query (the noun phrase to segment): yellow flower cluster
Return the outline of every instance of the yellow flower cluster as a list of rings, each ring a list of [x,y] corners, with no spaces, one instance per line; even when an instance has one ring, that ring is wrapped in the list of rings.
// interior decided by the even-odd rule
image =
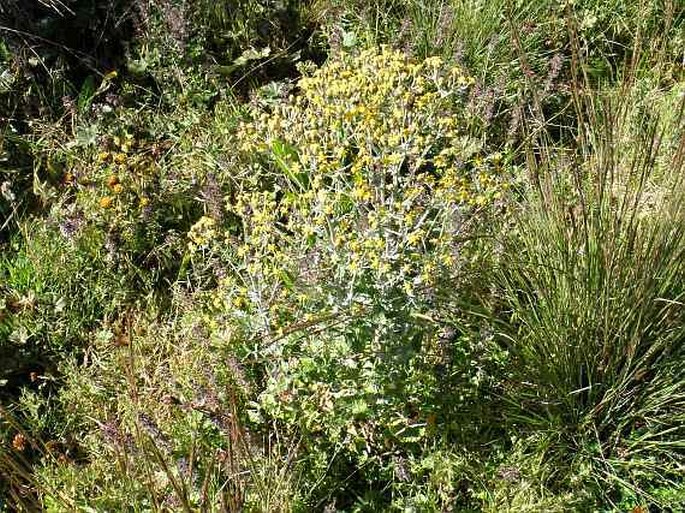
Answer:
[[[460,68],[445,66],[437,56],[417,64],[409,61],[403,54],[384,48],[381,52],[367,51],[355,57],[345,56],[328,64],[299,82],[300,94],[275,108],[273,112],[257,112],[255,121],[244,125],[239,137],[243,151],[250,153],[255,151],[274,152],[274,146],[295,150],[276,156],[294,173],[306,172],[312,175],[327,176],[345,171],[357,176],[377,165],[389,168],[408,166],[407,172],[415,173],[428,164],[428,158],[440,148],[460,147],[465,143],[459,130],[463,125],[463,113],[455,110],[473,79],[465,76]],[[450,162],[446,153],[441,159],[444,166]]]
[[[191,251],[196,251],[200,249],[205,248],[216,238],[216,229],[215,231],[216,222],[213,218],[206,216],[202,216],[191,228],[188,234],[188,246]]]
[[[244,168],[250,168],[249,179],[240,181],[232,209],[244,222],[243,244],[236,255],[244,261],[252,284],[259,277],[269,283],[281,281],[285,273],[308,285],[340,283],[352,289],[359,284],[371,282],[375,287],[399,289],[412,298],[418,287],[429,286],[439,278],[440,270],[455,265],[458,238],[462,235],[465,216],[496,198],[504,184],[498,156],[484,158],[479,141],[468,135],[467,97],[473,80],[458,66],[450,66],[436,56],[417,63],[388,47],[330,59],[326,65],[299,80],[298,94],[271,107],[255,107],[250,119],[240,126],[235,137]]]
[[[145,188],[145,183],[155,164],[144,153],[135,151],[139,144],[130,133],[125,133],[120,136],[113,136],[110,142],[111,151],[102,151],[97,154],[96,158],[98,174],[102,176],[101,180],[107,189],[104,196],[99,199],[99,206],[104,209],[115,209],[119,211],[125,211],[135,197],[139,197],[139,202],[142,201],[141,191]],[[125,195],[126,199],[119,197]]]

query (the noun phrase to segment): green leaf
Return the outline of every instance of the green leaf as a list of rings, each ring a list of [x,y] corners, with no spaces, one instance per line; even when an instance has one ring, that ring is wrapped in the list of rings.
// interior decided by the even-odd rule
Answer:
[[[79,93],[77,104],[79,112],[83,113],[87,112],[90,108],[93,100],[95,96],[95,80],[93,76],[89,75],[84,82]]]
[[[304,191],[309,187],[309,182],[308,175],[304,172],[295,173],[290,167],[289,162],[296,162],[298,159],[297,152],[295,148],[287,144],[280,141],[275,141],[272,145],[272,153],[275,162],[278,167],[286,176],[290,181],[296,185],[299,190]]]

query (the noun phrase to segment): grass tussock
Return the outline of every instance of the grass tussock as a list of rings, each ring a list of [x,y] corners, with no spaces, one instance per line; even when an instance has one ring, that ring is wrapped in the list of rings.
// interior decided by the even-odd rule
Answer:
[[[639,129],[632,135],[625,135],[627,114],[621,102],[610,97],[598,113],[593,129],[581,149],[581,157],[546,157],[546,171],[517,217],[517,229],[507,242],[511,249],[496,274],[496,308],[503,312],[501,337],[513,360],[512,382],[505,384],[505,410],[514,429],[546,438],[544,452],[562,468],[586,473],[611,504],[611,492],[624,487],[637,495],[657,501],[635,478],[646,467],[655,472],[648,486],[656,488],[677,486],[682,463],[675,455],[682,440],[683,378],[679,370],[681,360],[683,283],[682,278],[682,141],[675,151],[665,150],[669,136],[663,123],[644,112]],[[673,107],[682,109],[682,99]]]

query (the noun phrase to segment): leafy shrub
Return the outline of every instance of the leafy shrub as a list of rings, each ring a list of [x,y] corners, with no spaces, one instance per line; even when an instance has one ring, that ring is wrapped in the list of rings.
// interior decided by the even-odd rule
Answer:
[[[298,51],[306,50],[314,27],[308,12],[311,2],[300,0],[289,0],[283,1],[263,0],[252,2],[243,2],[232,0],[223,0],[216,2],[205,0],[188,1],[187,7],[195,24],[193,28],[194,36],[199,39],[193,44],[209,43],[209,48],[205,45],[204,51],[209,50],[211,55],[226,64],[243,56],[247,57],[249,49],[260,50],[267,48],[275,54],[285,52],[280,58],[286,60]]]
[[[212,106],[222,99],[236,95],[246,96],[254,86],[273,80],[289,79],[296,75],[295,64],[301,60],[323,60],[322,46],[316,32],[316,22],[309,12],[310,2],[301,0],[276,1],[264,0],[247,2],[232,0],[209,1],[205,0],[185,0],[178,2],[138,2],[141,35],[131,49],[126,67],[135,87],[128,87],[122,94],[128,101],[135,102],[140,100],[141,89],[157,100],[162,100],[164,105],[173,108],[179,103],[188,102],[198,105]]]
[[[86,135],[64,147],[56,143],[56,139],[69,137],[59,126],[49,125],[35,129],[40,163],[32,178],[33,201],[40,202],[44,214],[17,223],[19,230],[3,249],[3,286],[0,292],[3,307],[1,320],[3,365],[1,379],[9,379],[11,387],[26,383],[30,372],[56,374],[59,360],[80,353],[93,338],[92,331],[115,321],[125,310],[149,303],[163,309],[169,300],[166,292],[182,271],[186,233],[201,210],[201,203],[194,198],[200,193],[202,176],[189,173],[183,179],[173,163],[162,157],[173,143],[168,136],[178,126],[166,120],[158,125],[152,120],[147,122],[148,130],[141,130],[129,121],[131,112],[124,108],[103,114],[102,124],[88,129]],[[189,111],[183,123],[192,122]]]
[[[387,49],[342,56],[298,81],[299,94],[286,101],[256,107],[251,120],[239,128],[236,141],[245,173],[233,177],[232,223],[227,228],[211,217],[202,217],[188,235],[195,260],[201,257],[226,268],[215,293],[210,325],[236,327],[249,338],[239,350],[252,366],[264,388],[253,408],[252,420],[261,424],[275,418],[291,436],[304,436],[310,480],[317,481],[316,472],[326,473],[326,487],[356,468],[366,468],[357,478],[377,490],[393,477],[386,450],[401,455],[418,451],[446,426],[455,426],[451,416],[474,403],[480,386],[488,381],[486,367],[492,364],[487,341],[471,340],[453,327],[458,321],[450,311],[441,310],[439,296],[463,276],[474,222],[506,188],[509,178],[500,155],[483,156],[479,141],[469,136],[466,94],[471,81],[460,68],[448,67],[435,57],[414,64],[401,54]],[[437,369],[445,373],[444,384],[455,389],[441,389]],[[254,334],[263,339],[255,353]],[[234,328],[224,328],[231,339]]]
[[[34,176],[39,173],[41,181],[47,179],[43,172],[50,151],[54,151],[43,138],[45,132],[66,130],[68,137],[72,136],[77,119],[88,114],[94,97],[99,93],[95,83],[111,86],[107,73],[125,62],[124,47],[133,36],[132,2],[121,0],[112,1],[84,0],[69,2],[7,1],[0,9],[0,122],[2,126],[0,137],[0,181],[4,192],[0,201],[0,212],[3,216],[0,233],[5,238],[26,213],[34,212],[44,206],[34,186]]]

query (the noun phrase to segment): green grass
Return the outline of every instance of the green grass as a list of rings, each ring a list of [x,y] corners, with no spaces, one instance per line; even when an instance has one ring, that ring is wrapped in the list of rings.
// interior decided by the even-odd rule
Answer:
[[[546,436],[545,455],[571,474],[587,466],[588,478],[610,505],[622,494],[656,501],[649,489],[678,483],[682,443],[684,375],[678,370],[682,359],[682,302],[685,291],[681,266],[685,243],[682,237],[682,157],[676,152],[667,154],[668,127],[644,111],[634,134],[626,134],[626,119],[621,101],[610,98],[600,111],[580,155],[563,158],[546,157],[538,190],[532,189],[520,214],[495,280],[501,289],[494,297],[504,315],[501,336],[512,358],[512,382],[507,384],[505,416],[518,436]],[[639,469],[650,469],[645,477]],[[683,109],[677,102],[672,108]]]

